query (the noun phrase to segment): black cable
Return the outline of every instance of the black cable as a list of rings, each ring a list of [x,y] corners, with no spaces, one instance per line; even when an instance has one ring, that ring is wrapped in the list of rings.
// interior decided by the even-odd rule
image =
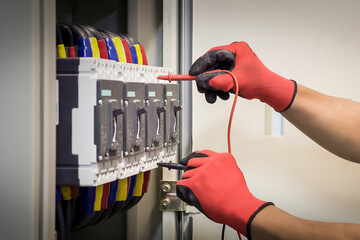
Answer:
[[[127,35],[123,34],[117,34],[123,39],[125,39],[129,46],[129,47],[133,45],[131,41]]]
[[[62,206],[61,202],[56,202],[56,221],[57,239],[59,240],[63,240],[67,239],[65,237],[66,234],[64,218],[62,207]]]
[[[66,24],[64,23],[65,26],[69,26],[68,27],[71,31],[73,39],[73,44],[75,44],[76,45],[78,37],[79,38],[86,38],[87,36],[85,32],[79,27],[74,24]],[[68,29],[65,30],[68,31]]]
[[[109,37],[104,31],[100,30],[98,30],[100,34],[102,37],[103,38],[108,38]]]
[[[119,37],[121,37],[119,35],[109,31],[105,30],[101,30],[103,33],[107,34],[110,38]]]
[[[82,24],[82,26],[87,28],[88,32],[89,30],[97,40],[102,40],[103,38],[101,34],[100,34],[98,30],[91,26],[87,24]]]
[[[66,239],[71,230],[72,220],[72,203],[71,199],[69,200],[63,201],[62,207],[63,207],[64,218],[65,226],[65,237]]]
[[[75,23],[76,26],[80,28],[80,29],[84,31],[84,32],[88,38],[92,37],[96,37],[92,34],[94,33],[88,28],[82,24]]]
[[[191,215],[189,218],[188,229],[189,227],[189,237],[188,235],[189,239],[189,240],[193,240],[193,218]]]
[[[73,47],[74,45],[73,39],[73,35],[71,30],[68,26],[64,24],[60,24],[61,33],[63,38],[64,45],[69,47]]]
[[[222,231],[222,235],[221,239],[224,240],[225,234],[225,230],[226,224],[223,224]]]
[[[63,44],[62,33],[61,35],[60,25],[57,21],[56,24],[56,45]]]

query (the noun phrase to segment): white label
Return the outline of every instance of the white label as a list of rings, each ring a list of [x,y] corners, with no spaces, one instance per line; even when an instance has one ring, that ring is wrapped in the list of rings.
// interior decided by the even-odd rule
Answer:
[[[59,82],[60,81],[56,80],[56,125],[60,124],[59,123]]]
[[[167,96],[170,97],[174,96],[173,95],[173,92],[167,92]]]
[[[127,93],[127,97],[136,97],[136,95],[135,91],[128,91]]]
[[[101,96],[111,96],[112,95],[112,91],[108,89],[104,89],[102,90],[101,91]]]
[[[156,92],[150,91],[149,93],[149,97],[156,97]]]

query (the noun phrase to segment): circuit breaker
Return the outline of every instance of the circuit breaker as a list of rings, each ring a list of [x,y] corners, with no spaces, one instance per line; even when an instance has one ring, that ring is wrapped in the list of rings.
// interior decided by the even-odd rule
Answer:
[[[119,81],[105,80],[97,80],[96,93],[97,104],[94,110],[94,142],[96,146],[97,161],[110,160],[116,160],[121,158],[123,154],[123,116],[124,112],[123,99],[123,82]]]
[[[165,119],[165,132],[164,136],[165,136],[164,142],[165,150],[165,157],[166,161],[174,161],[175,155],[176,157],[177,148],[179,141],[179,111],[182,109],[180,105],[179,96],[179,85],[175,84],[166,84],[164,88],[164,102],[166,114]]]
[[[164,150],[163,146],[165,145],[164,138],[165,115],[166,113],[164,102],[164,84],[148,83],[146,86],[146,98],[145,102],[147,110],[146,115],[146,124],[145,146],[146,156],[150,161],[155,162],[161,161],[164,156]],[[145,165],[144,168],[148,168]]]
[[[124,103],[125,107],[124,124],[124,156],[126,161],[124,171],[122,172],[122,176],[127,177],[139,173],[139,165],[141,161],[144,161],[145,155],[145,115],[146,111],[145,104],[145,83],[129,82],[124,85]]]
[[[156,168],[158,162],[169,161],[176,155],[179,138],[178,134],[179,128],[178,120],[179,102],[179,88],[177,84],[169,84],[157,81],[157,75],[169,75],[170,71],[164,68],[123,63],[97,58],[68,58],[57,60],[57,110],[57,185],[96,186],[138,174]]]

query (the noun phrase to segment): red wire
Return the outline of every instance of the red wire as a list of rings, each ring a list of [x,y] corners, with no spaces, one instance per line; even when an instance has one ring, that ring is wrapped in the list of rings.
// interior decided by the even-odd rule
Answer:
[[[233,79],[234,80],[235,88],[235,96],[230,115],[228,126],[227,140],[228,142],[228,151],[231,155],[231,141],[230,137],[232,120],[237,100],[238,96],[239,88],[237,79],[235,75],[231,72],[227,70],[221,70],[217,69],[219,70],[215,70],[207,72],[208,73],[217,73],[221,72],[229,74]],[[156,77],[161,80],[168,80],[169,82],[174,81],[188,81],[195,80],[196,76],[177,74],[173,75],[171,74],[167,74],[169,75],[160,76]]]
[[[234,112],[238,97],[239,91],[239,87],[238,82],[236,77],[232,72],[225,70],[217,70],[217,71],[226,73],[230,75],[233,78],[235,86],[235,96],[231,111],[228,124],[227,140],[228,144],[228,151],[231,155],[231,128],[233,116]],[[238,231],[237,233],[240,240],[242,239],[240,234]]]
[[[228,144],[228,151],[231,155],[231,137],[230,139],[231,132],[231,128],[233,116],[234,112],[238,97],[239,91],[239,87],[237,79],[235,75],[231,72],[227,70],[216,70],[211,72],[223,72],[228,74],[233,78],[235,86],[235,96],[231,111],[228,124],[227,140]]]

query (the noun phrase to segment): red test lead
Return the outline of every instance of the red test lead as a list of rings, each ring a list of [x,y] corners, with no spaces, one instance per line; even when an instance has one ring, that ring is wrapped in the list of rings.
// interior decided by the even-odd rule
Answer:
[[[228,126],[227,141],[228,139],[228,151],[231,155],[231,141],[230,137],[232,120],[234,112],[234,111],[238,97],[239,91],[239,87],[237,79],[233,72],[226,70],[216,69],[218,70],[209,71],[209,73],[211,72],[215,72],[229,74],[232,78],[234,82],[235,88],[235,96],[234,100],[230,114]],[[196,80],[196,76],[189,75],[173,74],[175,75],[170,74],[168,75],[159,76],[156,78],[163,80],[167,80],[171,83],[171,80],[180,81]]]
[[[196,76],[189,75],[177,74],[171,74],[167,75],[164,75],[156,77],[161,80],[168,80],[170,83],[172,80],[176,81],[180,81],[195,80],[196,78]]]

